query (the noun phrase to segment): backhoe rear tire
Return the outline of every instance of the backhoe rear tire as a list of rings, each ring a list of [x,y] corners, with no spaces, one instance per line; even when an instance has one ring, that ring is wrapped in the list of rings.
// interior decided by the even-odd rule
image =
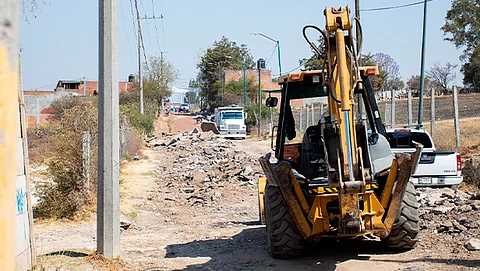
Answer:
[[[418,204],[416,196],[416,191],[412,182],[408,182],[407,185],[400,209],[401,209],[392,227],[392,229],[388,237],[384,240],[389,248],[401,250],[405,250],[412,249],[416,244],[419,239],[419,234],[420,230],[419,225],[419,221]]]
[[[269,250],[273,257],[281,259],[289,258],[301,255],[303,251],[303,238],[291,218],[278,188],[267,183],[265,190],[264,199],[267,235]]]

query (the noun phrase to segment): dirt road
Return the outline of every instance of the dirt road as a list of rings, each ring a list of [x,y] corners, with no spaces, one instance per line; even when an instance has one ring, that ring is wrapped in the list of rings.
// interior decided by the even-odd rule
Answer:
[[[272,259],[268,253],[265,227],[259,224],[255,178],[261,170],[255,159],[269,151],[270,142],[252,139],[229,141],[214,138],[210,136],[189,134],[164,138],[158,133],[158,146],[145,149],[141,160],[128,163],[121,169],[121,215],[133,222],[132,226],[121,234],[122,251],[121,258],[127,270],[356,270],[476,270],[480,265],[480,252],[466,250],[461,243],[456,246],[455,240],[446,241],[429,228],[422,230],[420,243],[414,250],[406,252],[386,251],[380,241],[366,238],[355,240],[326,241],[310,247],[304,256],[289,260]],[[43,225],[37,229],[37,244],[41,244],[43,253],[65,250],[95,249],[95,222],[91,221],[76,225],[66,224]],[[157,124],[157,131],[178,131],[177,122],[184,132],[193,129],[196,124],[189,121],[191,117],[171,115],[169,119]],[[73,239],[77,242],[66,242]],[[181,176],[176,179],[171,176]]]

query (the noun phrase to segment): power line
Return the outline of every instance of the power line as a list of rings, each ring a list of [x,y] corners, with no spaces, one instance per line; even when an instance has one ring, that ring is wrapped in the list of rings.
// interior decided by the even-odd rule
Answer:
[[[282,72],[282,75],[285,75],[294,71],[302,67],[303,65],[303,63],[301,64],[295,68],[292,69],[286,72]],[[272,77],[276,77],[280,76],[280,74],[272,74]]]
[[[165,13],[164,11],[163,0],[161,0],[161,13],[162,30],[163,45],[164,49],[163,51],[166,52],[166,44],[165,31],[164,22],[164,18],[163,14]]]
[[[132,18],[133,30],[135,38],[138,39],[137,34],[135,30],[136,26],[135,24],[135,20],[136,16],[134,14],[134,6],[132,0],[130,0],[130,5],[131,3],[130,7]]]
[[[120,13],[122,17],[122,21],[126,31],[127,31],[128,28],[125,22],[126,20],[124,14],[123,7],[122,9],[122,4],[119,5],[120,9]],[[130,42],[129,35],[126,35],[127,43],[130,50],[131,46]],[[136,29],[132,28],[134,35],[135,37],[135,30]]]
[[[271,54],[266,64],[268,67],[268,65],[272,58],[278,45],[279,44],[276,44],[273,49]]]
[[[154,0],[152,0],[152,9],[154,22],[155,30],[155,34],[158,48],[161,53],[162,51],[160,47],[160,44],[158,34],[158,30],[156,22],[155,9],[155,7]],[[163,18],[163,16],[162,14],[160,18],[164,19]]]
[[[371,8],[365,9],[360,9],[361,12],[366,11],[364,12],[375,11],[379,11],[397,9],[407,7],[415,6],[417,5],[424,4],[425,1],[420,1],[416,2],[400,5],[384,7]],[[427,2],[431,2],[436,0],[427,0]]]

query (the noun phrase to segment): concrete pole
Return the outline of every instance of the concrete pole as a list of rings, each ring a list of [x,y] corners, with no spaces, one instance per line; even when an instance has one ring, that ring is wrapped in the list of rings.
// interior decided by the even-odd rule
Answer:
[[[36,110],[37,116],[34,118],[36,119],[35,128],[39,128],[40,127],[41,115],[40,101],[40,97],[36,97]],[[28,126],[28,123],[27,124]]]
[[[303,107],[304,106],[300,107],[300,120],[299,127],[300,131],[303,131]]]
[[[315,125],[314,110],[314,105],[312,102],[311,113],[312,118],[311,116],[312,127],[314,125]]]
[[[458,103],[458,94],[457,87],[455,84],[453,87],[453,97],[454,115],[454,121],[456,140],[456,146],[457,148],[460,147],[460,131],[459,122]]]
[[[15,197],[17,166],[17,137],[20,132],[19,125],[18,83],[19,29],[19,1],[11,0],[3,0],[0,5],[0,36],[0,133],[1,137],[0,144],[0,227],[0,270],[14,270],[15,248]]]
[[[390,112],[388,104],[386,98],[385,99],[385,103],[384,101],[385,107],[384,106],[385,120],[385,126],[387,126],[387,128],[390,124],[391,123],[389,117],[390,117],[389,114]]]
[[[140,102],[140,112],[143,116],[144,112],[144,104],[143,83],[143,64],[142,57],[143,59],[142,52],[142,36],[141,27],[140,16],[138,6],[138,2],[139,1],[135,0],[135,7],[137,15],[137,19],[138,33],[137,32],[138,40],[138,56],[139,82]]]
[[[396,115],[395,108],[395,90],[392,89],[391,92],[391,124],[392,128],[395,128]]]
[[[430,114],[431,132],[431,133],[432,138],[435,134],[435,92],[434,88],[431,88],[430,107]]]
[[[410,88],[409,88],[407,92],[407,101],[408,119],[408,125],[412,125],[412,92]]]
[[[309,106],[307,105],[305,106],[306,114],[306,125],[305,130],[308,129],[310,123],[309,120],[309,111],[308,113]]]
[[[119,108],[118,75],[118,41],[117,0],[100,0],[99,3],[99,78],[99,102],[98,106],[99,110],[98,131],[99,135],[98,150],[98,187],[97,210],[97,250],[106,257],[113,258],[119,256],[120,252],[119,185]]]

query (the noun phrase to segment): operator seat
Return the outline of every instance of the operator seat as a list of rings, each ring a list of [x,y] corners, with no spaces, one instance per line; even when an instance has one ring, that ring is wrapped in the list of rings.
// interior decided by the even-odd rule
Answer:
[[[390,168],[394,157],[391,151],[390,145],[387,139],[381,134],[377,134],[378,138],[374,144],[369,144],[369,148],[370,156],[372,163],[372,170],[374,175],[378,173],[382,172]]]
[[[315,125],[307,128],[304,135],[302,142],[302,153],[300,162],[303,174],[306,178],[310,180],[314,179],[318,177],[326,177],[326,175],[321,173],[326,173],[325,162],[326,164],[325,158],[323,141],[321,137],[321,125]]]

